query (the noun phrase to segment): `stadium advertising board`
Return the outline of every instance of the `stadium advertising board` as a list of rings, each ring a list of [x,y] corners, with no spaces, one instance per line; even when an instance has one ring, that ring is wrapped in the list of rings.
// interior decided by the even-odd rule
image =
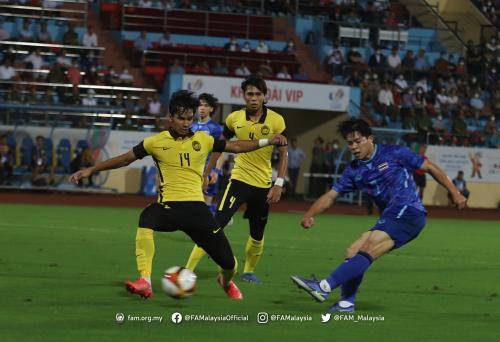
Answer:
[[[270,107],[292,108],[303,109],[333,111],[347,111],[350,97],[350,88],[345,86],[292,82],[277,81],[267,80],[268,94],[267,99]],[[244,104],[243,93],[240,87],[243,78],[207,76],[195,75],[183,75],[183,81],[182,88],[190,90],[198,94],[205,93],[210,93],[217,97],[220,103],[231,104]]]
[[[473,148],[457,147],[433,146],[427,146],[426,156],[432,161],[438,164],[451,178],[455,178],[458,171],[463,170],[465,180],[471,183],[500,183],[500,149]]]

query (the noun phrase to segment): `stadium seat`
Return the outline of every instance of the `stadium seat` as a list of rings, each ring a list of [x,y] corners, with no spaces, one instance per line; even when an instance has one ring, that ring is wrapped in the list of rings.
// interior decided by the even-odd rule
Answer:
[[[85,149],[89,148],[89,145],[87,141],[82,139],[77,142],[75,150],[75,155],[81,154]]]
[[[54,161],[54,157],[53,159],[54,153],[54,147],[53,140],[50,138],[45,138],[44,141],[44,149],[47,156],[47,164],[49,165],[53,165]]]
[[[69,140],[69,139],[64,138],[59,141],[59,143],[57,148],[57,152],[58,162],[56,172],[65,173],[69,173],[70,171],[71,157],[71,144]]]
[[[20,150],[21,154],[21,166],[25,167],[30,168],[31,165],[32,151],[34,144],[33,139],[29,136],[23,138]]]

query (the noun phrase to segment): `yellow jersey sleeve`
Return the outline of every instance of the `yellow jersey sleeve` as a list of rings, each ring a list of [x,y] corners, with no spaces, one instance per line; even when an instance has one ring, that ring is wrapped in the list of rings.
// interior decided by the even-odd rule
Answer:
[[[277,134],[281,134],[285,131],[286,127],[284,119],[281,115],[280,115],[276,117],[274,121],[274,127],[273,131]]]
[[[143,144],[145,150],[150,156],[153,152],[153,147],[154,143],[157,138],[157,135],[156,135],[144,139]]]

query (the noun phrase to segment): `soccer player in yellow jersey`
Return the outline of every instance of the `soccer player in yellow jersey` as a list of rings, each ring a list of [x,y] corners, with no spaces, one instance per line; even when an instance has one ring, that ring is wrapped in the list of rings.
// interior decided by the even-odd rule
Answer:
[[[198,245],[203,247],[221,269],[217,281],[231,299],[242,299],[242,294],[232,280],[237,267],[235,259],[227,238],[204,202],[202,188],[204,167],[209,153],[227,151],[235,153],[248,152],[270,145],[286,145],[286,138],[278,134],[266,139],[247,141],[217,141],[205,132],[192,132],[191,127],[198,102],[191,92],[182,90],[173,94],[170,100],[168,120],[171,124],[170,129],[146,139],[126,153],[99,163],[92,167],[78,171],[70,177],[71,181],[77,183],[84,178],[88,178],[92,173],[126,166],[138,159],[151,155],[158,169],[159,183],[158,202],[150,205],[143,210],[140,216],[136,237],[136,260],[140,277],[134,282],[127,281],[125,285],[128,291],[146,298],[152,297],[151,276],[152,262],[155,250],[153,236],[154,231],[167,232],[182,230]]]
[[[240,154],[236,157],[230,180],[220,201],[215,218],[221,227],[225,227],[242,203],[246,203],[247,208],[244,217],[249,220],[250,234],[246,246],[246,259],[242,276],[242,280],[254,283],[260,283],[260,279],[254,273],[255,268],[263,252],[264,240],[264,232],[268,217],[269,204],[278,202],[281,196],[287,164],[287,146],[279,146],[278,176],[273,186],[271,178],[272,174],[271,161],[273,147],[270,146],[259,150]],[[279,134],[284,134],[285,124],[283,117],[265,106],[265,99],[267,92],[267,87],[265,82],[262,78],[253,76],[243,81],[241,87],[247,107],[230,114],[227,118],[221,140],[228,140],[235,136],[239,140],[248,140],[253,141]],[[194,246],[186,266],[193,271],[201,258],[205,253],[202,246]],[[221,153],[213,153],[205,171],[205,175],[211,171]],[[216,173],[211,173],[210,182],[216,181]]]

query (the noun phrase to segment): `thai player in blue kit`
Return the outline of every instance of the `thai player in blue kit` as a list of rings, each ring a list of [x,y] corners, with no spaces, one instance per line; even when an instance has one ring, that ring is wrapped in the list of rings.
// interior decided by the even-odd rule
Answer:
[[[465,206],[466,200],[461,194],[441,168],[405,147],[375,144],[370,126],[364,120],[352,119],[339,124],[339,131],[346,141],[349,149],[355,158],[344,172],[332,189],[317,200],[304,215],[300,223],[306,230],[314,226],[314,217],[332,205],[339,195],[358,190],[371,197],[380,208],[381,216],[373,228],[366,232],[348,248],[346,260],[331,273],[329,277],[322,280],[307,279],[292,275],[292,281],[301,289],[306,291],[319,302],[324,302],[334,288],[341,287],[341,299],[330,308],[329,312],[353,312],[356,295],[365,272],[375,260],[394,249],[401,247],[417,237],[425,225],[426,211],[419,197],[412,175],[414,170],[421,169],[428,173],[440,184],[448,190],[455,205],[460,209]]]
[[[198,122],[192,124],[192,132],[205,131],[215,139],[215,141],[219,140],[223,130],[222,126],[211,119],[212,114],[214,113],[218,105],[218,99],[210,94],[204,93],[198,96],[199,102],[198,110],[199,118]],[[213,198],[218,194],[219,182],[215,182],[214,184],[209,184],[204,192],[205,202],[209,207],[213,215],[217,209],[217,204],[213,202]],[[224,158],[221,157],[212,172],[216,172],[218,176],[222,175],[222,172],[220,164],[223,164]]]

